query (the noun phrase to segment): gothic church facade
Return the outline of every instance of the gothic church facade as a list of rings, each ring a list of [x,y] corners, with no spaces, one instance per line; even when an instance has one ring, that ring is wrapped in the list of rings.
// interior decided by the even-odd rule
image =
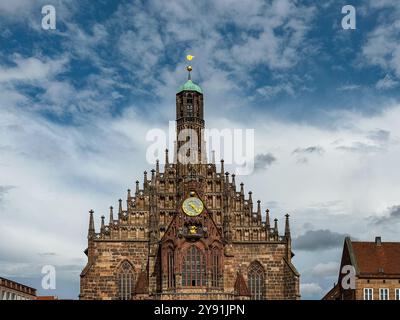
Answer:
[[[190,129],[197,133],[195,144],[199,156],[195,162],[181,163],[176,152],[183,144],[178,138],[171,162],[167,149],[165,153],[165,163],[162,169],[158,161],[149,175],[145,170],[142,184],[136,181],[135,191],[127,190],[126,207],[120,198],[117,212],[110,207],[108,225],[102,215],[100,231],[95,232],[93,210],[89,214],[88,246],[85,251],[88,261],[80,276],[80,299],[228,299],[299,299],[299,274],[292,263],[293,256],[288,214],[286,215],[283,235],[278,232],[278,220],[274,219],[271,226],[269,209],[262,219],[260,200],[253,204],[252,191],[245,195],[244,184],[236,185],[235,175],[225,172],[223,159],[218,167],[213,159],[210,164],[206,162],[203,132],[205,125],[204,119],[203,90],[190,79],[190,67],[188,81],[177,90],[176,97],[176,112],[177,136],[185,130]]]

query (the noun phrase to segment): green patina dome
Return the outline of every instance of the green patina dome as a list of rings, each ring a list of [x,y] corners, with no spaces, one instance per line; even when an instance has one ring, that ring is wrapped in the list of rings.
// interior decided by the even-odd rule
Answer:
[[[191,81],[193,80],[188,80],[187,82],[178,88],[177,93],[179,93],[183,91],[195,91],[199,93],[203,94],[201,87],[196,84]]]

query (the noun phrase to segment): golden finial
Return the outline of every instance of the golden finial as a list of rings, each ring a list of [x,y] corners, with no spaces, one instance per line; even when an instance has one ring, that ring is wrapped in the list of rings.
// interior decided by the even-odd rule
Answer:
[[[192,66],[188,65],[186,68],[188,72],[188,80],[191,80],[191,76]]]
[[[192,66],[190,65],[189,64],[186,68],[188,72],[188,80],[191,80],[191,76]],[[186,58],[189,62],[190,61],[195,57],[191,55],[187,55]]]

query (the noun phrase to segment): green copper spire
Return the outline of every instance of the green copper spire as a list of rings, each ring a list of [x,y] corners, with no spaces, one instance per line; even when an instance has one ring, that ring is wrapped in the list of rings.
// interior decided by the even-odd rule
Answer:
[[[188,79],[187,82],[178,88],[177,93],[179,93],[183,91],[195,91],[199,93],[203,94],[203,92],[200,86],[192,82],[191,77],[192,66],[188,65],[190,66],[187,66],[188,75]]]
[[[179,93],[183,91],[195,91],[199,93],[203,94],[201,87],[196,84],[191,81],[193,80],[188,80],[187,82],[178,88],[177,93]]]

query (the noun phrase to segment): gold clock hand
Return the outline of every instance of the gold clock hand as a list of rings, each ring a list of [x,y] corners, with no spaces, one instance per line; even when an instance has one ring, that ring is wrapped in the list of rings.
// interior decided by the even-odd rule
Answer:
[[[197,207],[192,203],[190,203],[190,205],[192,208],[193,209],[197,212]]]

